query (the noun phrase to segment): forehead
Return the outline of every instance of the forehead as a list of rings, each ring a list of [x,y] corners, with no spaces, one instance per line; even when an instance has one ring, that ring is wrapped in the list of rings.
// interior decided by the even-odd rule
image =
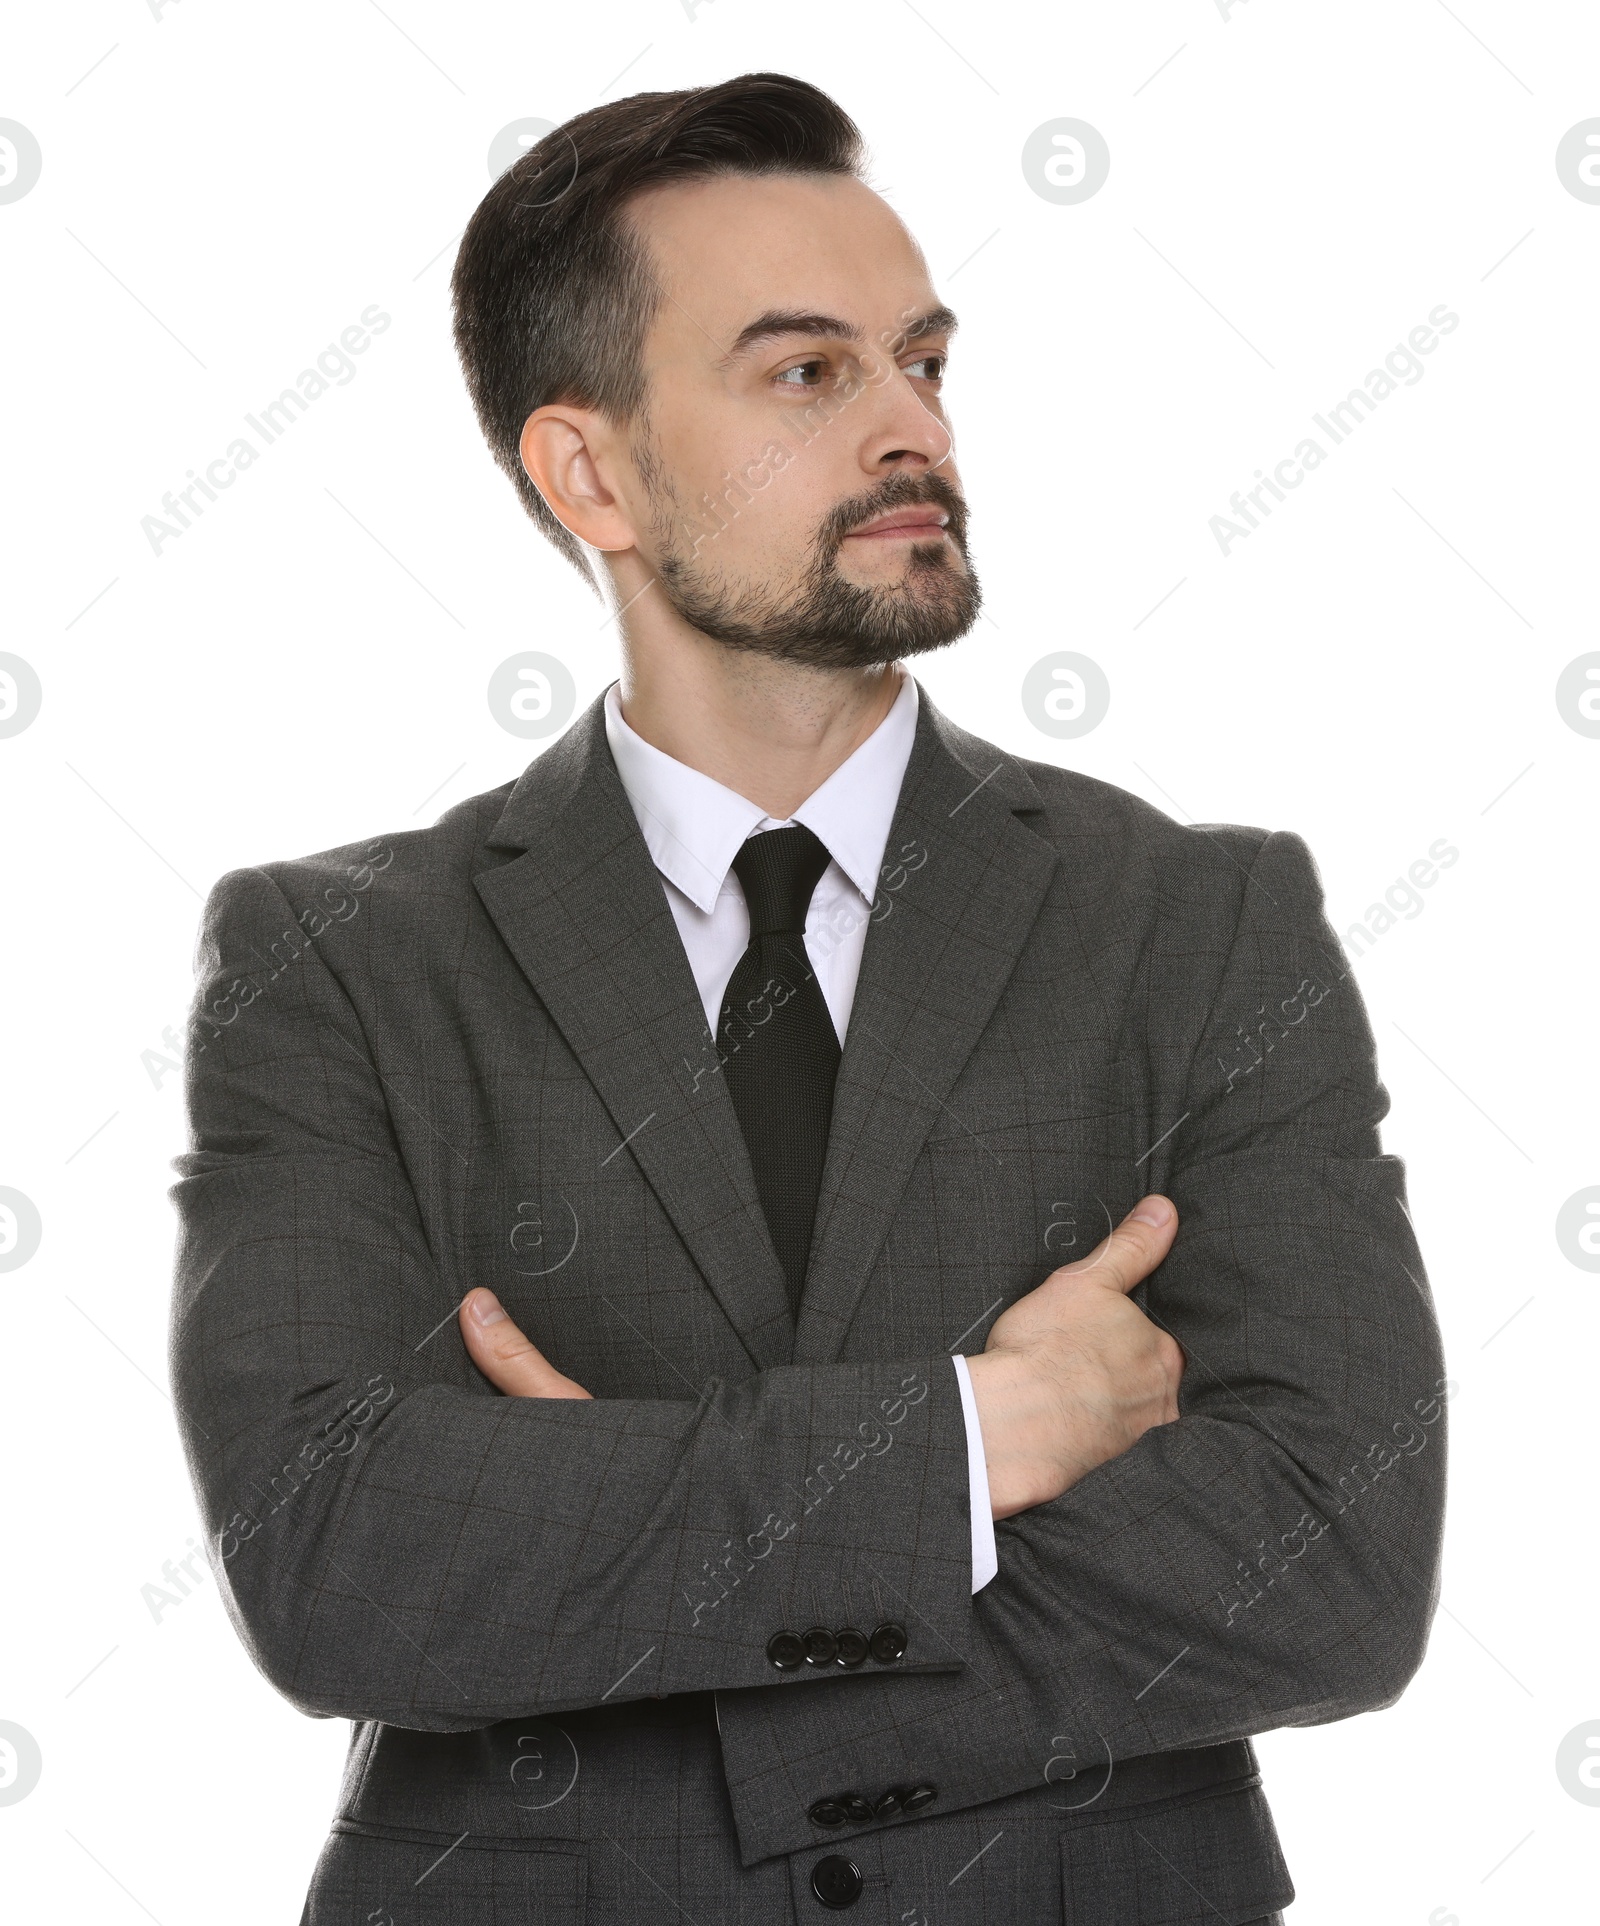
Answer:
[[[726,349],[749,321],[774,308],[847,317],[872,334],[935,305],[926,265],[913,238],[886,202],[852,176],[774,175],[728,177],[651,189],[631,203],[629,213],[668,299],[660,303],[653,332],[655,345]]]

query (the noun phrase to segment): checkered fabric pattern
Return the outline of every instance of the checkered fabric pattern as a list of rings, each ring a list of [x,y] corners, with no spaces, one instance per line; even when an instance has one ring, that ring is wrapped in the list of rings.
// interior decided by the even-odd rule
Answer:
[[[1442,1359],[1398,1159],[1379,1145],[1386,1104],[1369,1025],[1303,842],[1283,831],[1179,824],[1114,786],[1007,754],[952,725],[924,693],[842,1056],[805,1298],[792,1316],[703,1007],[593,704],[517,781],[452,809],[433,827],[222,876],[205,905],[187,1062],[191,1148],[174,1162],[181,1231],[171,1333],[176,1404],[223,1598],[255,1663],[305,1713],[355,1722],[337,1818],[307,1903],[307,1926],[382,1917],[434,1920],[820,1920],[816,1867],[831,1856],[857,1869],[857,1921],[1254,1922],[1293,1897],[1248,1744],[1254,1732],[1341,1718],[1392,1702],[1420,1662],[1436,1595],[1444,1468]],[[1181,1415],[1059,1497],[998,1526],[999,1576],[972,1596],[965,1441],[951,1352],[978,1352],[995,1317],[1154,1189],[1178,1204],[1177,1244],[1138,1298],[1187,1350]],[[453,1311],[483,1284],[593,1402],[505,1399],[469,1365]],[[903,1626],[903,1658],[779,1672],[766,1651],[779,1629]],[[819,1800],[931,1785],[922,1809],[823,1827]]]

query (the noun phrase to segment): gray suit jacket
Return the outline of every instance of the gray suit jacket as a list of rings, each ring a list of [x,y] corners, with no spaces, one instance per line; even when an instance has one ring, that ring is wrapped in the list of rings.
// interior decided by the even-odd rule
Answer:
[[[843,1052],[810,1270],[796,1323],[674,920],[608,751],[598,700],[521,777],[417,830],[221,877],[204,911],[187,1066],[192,1148],[175,1160],[180,1231],[171,1352],[184,1441],[227,1608],[258,1667],[303,1712],[354,1721],[345,1784],[305,1921],[820,1921],[819,1885],[875,1923],[1248,1921],[1292,1898],[1248,1735],[1331,1720],[1391,1703],[1420,1663],[1436,1592],[1444,1465],[1442,1360],[1397,1158],[1379,1148],[1386,1101],[1363,1008],[1299,838],[1234,826],[1183,827],[1116,787],[1007,753],[954,727],[924,694]],[[952,1351],[978,1351],[997,1312],[1077,1255],[1150,1189],[1175,1199],[1182,1228],[1139,1300],[1186,1348],[1181,1415],[1060,1496],[998,1526],[999,1576],[971,1596],[966,1449]],[[506,1399],[469,1365],[452,1312],[484,1284],[593,1402]],[[891,1627],[865,1662],[773,1665],[775,1633]]]

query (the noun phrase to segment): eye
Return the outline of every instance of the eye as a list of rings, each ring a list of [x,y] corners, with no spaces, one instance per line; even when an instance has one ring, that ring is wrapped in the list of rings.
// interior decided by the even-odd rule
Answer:
[[[814,358],[783,370],[774,378],[776,385],[781,385],[801,388],[818,386],[827,367],[826,360],[819,358]],[[792,381],[787,378],[795,375],[809,377],[800,381]]]
[[[944,352],[926,354],[905,365],[907,372],[915,375],[920,373],[920,377],[934,382],[941,381],[945,373],[948,357]]]

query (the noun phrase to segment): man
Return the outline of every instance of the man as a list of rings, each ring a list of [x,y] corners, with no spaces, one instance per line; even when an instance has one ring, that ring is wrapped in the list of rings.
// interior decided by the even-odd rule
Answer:
[[[979,604],[940,384],[954,326],[908,233],[862,179],[857,130],[829,98],[788,77],[757,74],[693,92],[636,96],[569,121],[500,178],[469,223],[454,274],[458,347],[484,432],[539,527],[587,575],[595,554],[622,621],[624,676],[518,778],[417,831],[222,877],[207,901],[191,1049],[173,1354],[186,1443],[230,1613],[257,1664],[302,1711],[354,1720],[347,1776],[305,1921],[802,1921],[840,1910],[880,1923],[1262,1921],[1292,1899],[1248,1735],[1388,1705],[1420,1663],[1435,1594],[1443,1477],[1442,1364],[1366,1019],[1299,838],[1240,827],[1185,828],[1116,788],[988,746],[940,715],[901,663],[964,634]]]

